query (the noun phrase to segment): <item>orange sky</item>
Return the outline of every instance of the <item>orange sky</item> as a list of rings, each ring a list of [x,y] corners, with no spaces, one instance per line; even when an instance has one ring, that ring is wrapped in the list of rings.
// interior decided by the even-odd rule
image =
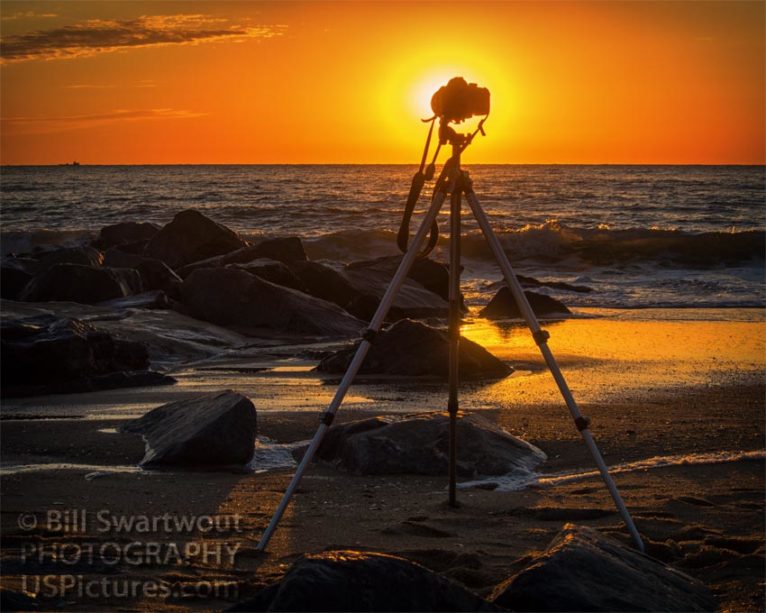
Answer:
[[[764,2],[409,3],[103,2],[0,2],[2,43],[0,108],[2,164],[94,163],[417,163],[427,128],[417,120],[428,115],[430,94],[457,73],[492,90],[492,112],[487,124],[488,138],[479,138],[463,158],[468,163],[765,163]]]

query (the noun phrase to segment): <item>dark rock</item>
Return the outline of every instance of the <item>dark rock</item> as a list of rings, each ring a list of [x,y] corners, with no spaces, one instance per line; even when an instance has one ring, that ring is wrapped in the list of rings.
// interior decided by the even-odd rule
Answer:
[[[69,393],[114,387],[173,383],[174,379],[146,371],[149,365],[147,350],[142,344],[118,339],[107,333],[95,330],[91,325],[76,319],[58,320],[52,316],[18,321],[2,322],[0,345],[2,349],[1,372],[3,396],[23,396],[54,393]]]
[[[523,317],[508,287],[502,287],[492,299],[489,304],[480,311],[478,315],[491,319],[514,318]],[[534,313],[538,316],[572,314],[569,309],[559,301],[546,295],[525,291],[524,293]]]
[[[120,268],[131,268],[137,270],[141,278],[142,286],[145,291],[162,290],[175,297],[179,294],[182,280],[173,270],[160,260],[142,255],[127,253],[113,246],[104,253],[104,262],[106,266]]]
[[[129,253],[118,247],[111,247],[104,252],[104,265],[108,267],[119,268],[135,268],[144,261],[152,259],[140,254]]]
[[[394,302],[389,312],[388,319],[392,321],[407,317],[414,318],[445,317],[448,313],[448,303],[442,298],[411,279],[405,279],[396,295]],[[387,271],[370,268],[347,268],[342,272],[359,295],[373,297],[377,303],[381,300],[393,277]]]
[[[196,210],[185,210],[175,215],[174,219],[160,230],[148,243],[145,250],[146,255],[163,261],[172,268],[176,269],[192,262],[231,252],[246,246],[246,242],[230,229],[218,224]]]
[[[384,416],[356,421],[333,427],[327,433],[317,454],[317,459],[336,463],[353,472],[360,474],[415,474],[438,475],[446,474],[448,467],[449,414],[445,412],[433,412],[400,417]],[[530,444],[511,435],[480,415],[460,413],[457,421],[458,475],[468,478],[515,473],[526,475],[547,457],[542,451]]]
[[[375,339],[359,372],[363,374],[379,374],[413,376],[437,376],[443,378],[448,377],[448,363],[449,347],[447,333],[411,320],[401,320],[382,333]],[[461,336],[459,347],[459,371],[461,379],[480,378],[501,378],[511,373],[513,369],[495,357],[479,345]],[[346,371],[358,345],[340,350],[324,358],[317,367],[320,372],[341,373]]]
[[[698,581],[656,560],[603,535],[591,528],[567,524],[545,551],[523,570],[497,587],[493,596],[494,602],[501,606],[521,611],[626,611],[681,612],[714,611],[718,608],[708,589]]]
[[[305,288],[302,282],[288,266],[280,261],[267,258],[259,258],[250,262],[226,265],[232,267],[239,268],[257,276],[264,280],[268,281],[275,284],[305,292]]]
[[[313,261],[297,261],[290,264],[290,268],[300,281],[306,292],[313,296],[336,304],[347,310],[347,306],[360,294],[341,273],[330,267]]]
[[[69,248],[62,248],[42,254],[39,260],[37,271],[39,273],[44,271],[58,264],[76,264],[84,266],[99,267],[103,265],[104,261],[104,256],[100,251],[91,247],[73,247]]]
[[[548,282],[540,281],[532,277],[517,274],[516,276],[518,280],[523,287],[547,287],[580,293],[589,293],[593,291],[592,287],[571,284],[563,282]],[[506,285],[505,280],[503,279],[491,285],[501,287]]]
[[[33,278],[19,296],[21,300],[38,302],[47,301],[70,301],[88,304],[93,304],[116,298],[123,297],[142,291],[140,273],[131,269],[117,269],[87,266],[78,264],[56,264]]]
[[[141,223],[129,221],[106,226],[101,229],[99,238],[97,243],[100,248],[104,249],[118,245],[148,240],[154,237],[160,229],[156,224],[147,222]]]
[[[257,431],[255,407],[247,397],[230,390],[204,395],[163,405],[130,422],[122,427],[123,431],[142,435],[146,444],[146,453],[140,465],[148,467],[168,465],[177,466],[202,466],[245,465],[252,459]]]
[[[243,264],[262,258],[266,258],[279,261],[289,265],[306,260],[306,256],[300,239],[295,237],[264,240],[254,245],[250,245],[222,255],[194,261],[178,270],[181,277],[185,278],[195,270],[202,268],[222,267],[231,264]]]
[[[7,257],[2,259],[0,266],[0,297],[6,299],[17,300],[26,286],[33,277],[37,265],[37,261],[29,258],[21,258]]]
[[[279,583],[268,587],[253,598],[231,607],[228,611],[294,611],[315,612],[338,611],[421,611],[425,612],[486,611],[502,610],[459,585],[417,564],[403,558],[379,553],[350,551],[329,551],[304,555],[293,564]]]
[[[171,305],[166,293],[161,290],[155,290],[153,291],[140,293],[123,298],[119,298],[99,303],[99,305],[116,309],[143,308],[141,309],[169,309]]]
[[[36,598],[34,598],[25,593],[5,588],[0,588],[0,610],[5,612],[18,611],[35,611],[39,610],[39,604]]]
[[[191,316],[235,330],[244,334],[256,335],[271,331],[303,335],[330,336],[349,336],[358,334],[363,324],[335,305],[284,287],[273,284],[243,270],[235,268],[196,269],[184,281],[181,292],[183,305],[187,308]]]
[[[295,237],[266,239],[252,246],[252,252],[259,258],[267,258],[280,261],[286,264],[291,264],[295,262],[306,261],[307,259],[301,240]]]
[[[146,259],[134,266],[140,275],[144,290],[162,290],[172,295],[179,295],[182,280],[178,275],[163,262],[155,259]]]
[[[449,268],[447,264],[437,262],[428,258],[415,260],[409,272],[408,277],[445,300],[449,300]],[[374,260],[355,262],[348,265],[348,270],[374,270],[386,272],[392,279],[402,259],[402,256],[385,256]]]

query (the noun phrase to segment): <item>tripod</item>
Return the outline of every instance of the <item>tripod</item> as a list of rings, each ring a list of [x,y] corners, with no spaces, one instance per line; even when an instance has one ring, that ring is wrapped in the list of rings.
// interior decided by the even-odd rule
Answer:
[[[439,136],[440,144],[449,143],[452,147],[452,156],[445,165],[435,186],[431,204],[414,238],[405,253],[368,327],[362,334],[362,340],[328,407],[323,414],[319,426],[257,547],[259,551],[264,551],[305,471],[316,453],[363,361],[380,330],[400,288],[416,259],[425,254],[419,251],[431,229],[431,248],[435,243],[434,232],[435,220],[446,198],[450,194],[449,301],[448,331],[449,351],[449,383],[448,402],[449,424],[449,504],[456,507],[456,437],[458,404],[458,357],[461,313],[460,302],[460,250],[462,197],[465,197],[496,260],[518,307],[557,385],[574,421],[637,548],[644,552],[643,542],[612,478],[589,429],[590,419],[582,415],[554,357],[547,344],[549,333],[542,329],[473,189],[472,182],[467,172],[461,169],[461,153],[482,128],[482,122],[473,134],[461,135],[443,121],[440,126]],[[413,187],[409,199],[413,205],[423,184],[424,153],[421,168],[413,180]],[[409,222],[410,209],[405,215],[405,221]]]

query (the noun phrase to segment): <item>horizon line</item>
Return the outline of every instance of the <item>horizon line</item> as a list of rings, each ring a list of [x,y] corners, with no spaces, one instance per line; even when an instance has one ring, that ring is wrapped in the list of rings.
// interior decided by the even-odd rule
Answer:
[[[156,163],[112,163],[62,162],[60,163],[38,163],[0,164],[0,168],[27,167],[79,167],[86,166],[91,167],[122,166],[213,166],[417,166],[418,162],[178,162]],[[485,162],[463,164],[467,166],[734,166],[751,167],[766,166],[766,161],[761,162],[747,163],[742,162],[732,163],[688,162],[652,162],[648,163],[636,162]]]

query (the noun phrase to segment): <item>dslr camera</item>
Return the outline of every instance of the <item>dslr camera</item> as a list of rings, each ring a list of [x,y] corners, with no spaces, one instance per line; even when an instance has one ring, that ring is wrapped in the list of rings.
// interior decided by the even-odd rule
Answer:
[[[489,114],[489,103],[490,93],[487,88],[482,88],[474,83],[468,84],[463,77],[455,77],[450,80],[446,86],[442,86],[431,98],[431,107],[434,113],[446,122],[460,122],[473,116]]]

